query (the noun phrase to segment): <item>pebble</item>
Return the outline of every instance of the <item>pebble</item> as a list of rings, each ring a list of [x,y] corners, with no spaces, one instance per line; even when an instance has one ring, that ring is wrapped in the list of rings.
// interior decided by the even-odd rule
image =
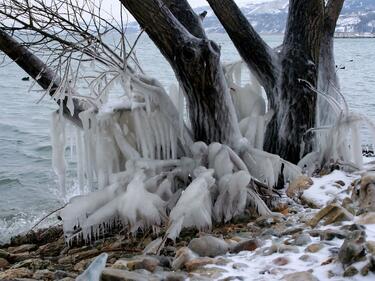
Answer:
[[[242,251],[253,251],[260,247],[262,244],[262,242],[258,239],[252,239],[241,242],[240,242],[236,245],[229,251],[232,253],[238,253]]]
[[[297,246],[303,246],[311,242],[312,242],[312,241],[309,235],[305,233],[298,235],[294,240],[293,244]]]
[[[212,258],[206,257],[199,257],[199,258],[191,260],[185,263],[185,268],[190,272],[202,267],[209,264],[216,264],[217,262],[217,260]]]
[[[279,257],[275,258],[273,261],[272,259],[272,263],[279,266],[283,266],[289,263],[289,259],[286,257]]]
[[[225,240],[211,236],[205,236],[191,240],[188,246],[188,248],[202,257],[215,257],[217,256],[226,254],[230,249],[229,245]]]
[[[319,251],[324,248],[324,244],[322,243],[313,243],[309,245],[305,248],[305,252],[314,253],[318,252]]]

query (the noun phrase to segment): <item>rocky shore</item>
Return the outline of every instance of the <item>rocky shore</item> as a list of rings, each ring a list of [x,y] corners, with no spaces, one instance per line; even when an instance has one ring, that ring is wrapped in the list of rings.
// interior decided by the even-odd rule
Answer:
[[[61,280],[65,281],[74,280],[102,253],[107,253],[106,265],[97,280],[109,281],[132,280],[211,280],[284,280],[288,281],[343,280],[375,280],[375,175],[370,173],[362,175],[350,175],[339,172],[322,177],[314,178],[302,177],[291,183],[275,212],[271,216],[252,219],[245,216],[238,219],[236,223],[216,226],[210,233],[198,233],[193,230],[185,230],[177,243],[168,240],[164,248],[158,249],[162,239],[151,233],[144,233],[134,237],[119,235],[107,238],[85,245],[66,245],[61,227],[57,226],[46,229],[42,229],[12,238],[9,244],[0,246],[0,280]],[[82,280],[96,280],[84,276]]]

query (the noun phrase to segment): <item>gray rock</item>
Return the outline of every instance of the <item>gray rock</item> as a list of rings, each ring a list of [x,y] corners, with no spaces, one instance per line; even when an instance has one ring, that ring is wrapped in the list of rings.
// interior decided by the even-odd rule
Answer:
[[[328,241],[332,240],[336,238],[340,239],[344,239],[347,237],[347,233],[345,231],[332,229],[328,229],[323,231],[322,231],[320,235],[320,239],[323,240],[328,240]]]
[[[298,235],[294,240],[293,244],[297,246],[302,246],[312,242],[312,241],[309,235],[305,233]]]
[[[345,240],[338,253],[339,261],[345,266],[350,265],[353,263],[363,259],[366,255],[366,249],[365,245],[366,241],[365,236],[366,238],[366,233],[363,231],[358,230],[351,233],[350,234]]]
[[[189,250],[190,249],[197,254],[202,257],[213,257],[226,254],[230,249],[230,247],[228,243],[222,239],[217,238],[212,236],[203,236],[203,237],[192,239],[188,246]]]
[[[360,181],[360,185],[353,189],[352,200],[356,202],[359,205],[360,209],[367,210],[375,211],[375,173],[373,172],[369,172],[365,174],[364,174],[361,179]]]

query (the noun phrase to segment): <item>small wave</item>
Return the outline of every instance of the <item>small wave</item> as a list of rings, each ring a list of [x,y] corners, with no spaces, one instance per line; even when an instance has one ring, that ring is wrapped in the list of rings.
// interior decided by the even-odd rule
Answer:
[[[50,145],[42,145],[44,146],[40,146],[36,148],[35,147],[35,151],[40,152],[48,152],[52,151],[52,146]]]
[[[47,212],[37,214],[39,215],[33,214],[20,213],[15,215],[10,218],[0,218],[0,245],[7,243],[9,243],[11,237],[15,236],[19,234],[24,233],[28,231],[46,215],[47,215]],[[58,222],[55,216],[51,216],[42,222],[37,228],[44,228],[52,225],[58,223]]]
[[[12,185],[10,186],[18,185],[22,185],[21,181],[19,179],[9,178],[0,178],[0,186],[7,185]]]

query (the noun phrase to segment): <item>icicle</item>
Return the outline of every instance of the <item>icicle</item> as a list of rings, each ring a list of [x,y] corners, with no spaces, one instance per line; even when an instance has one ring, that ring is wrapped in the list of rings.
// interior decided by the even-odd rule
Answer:
[[[84,154],[82,135],[81,132],[79,128],[76,128],[76,143],[77,163],[77,174],[80,191],[81,196],[83,194],[84,194]]]
[[[249,183],[251,178],[249,173],[244,171],[240,171],[233,174],[229,174],[221,178],[219,182],[219,195],[215,203],[214,208],[215,217],[217,221],[221,221],[228,222],[234,217],[243,213],[245,209],[246,205],[247,193],[247,187]]]
[[[146,137],[144,129],[142,125],[142,119],[140,111],[142,109],[135,109],[134,111],[133,109],[135,127],[138,145],[138,146],[142,151],[142,156],[146,158],[149,158],[149,153],[146,141]]]
[[[84,272],[76,278],[76,281],[99,281],[100,279],[101,274],[105,267],[108,256],[108,254],[106,253],[102,253],[101,255],[97,256],[94,260]]]
[[[182,194],[176,205],[172,210],[170,214],[170,226],[166,232],[168,237],[175,240],[183,227],[195,227],[199,230],[204,230],[212,227],[211,214],[212,204],[209,189],[215,181],[212,176],[213,170],[202,169],[207,171],[200,174],[186,189]]]
[[[66,140],[65,131],[65,123],[63,117],[58,113],[53,113],[52,116],[51,132],[52,154],[52,165],[55,172],[58,177],[59,181],[60,190],[63,197],[65,198],[66,193],[65,172],[66,174],[65,151]]]
[[[113,133],[116,141],[122,153],[127,160],[140,158],[140,156],[138,152],[130,145],[124,136],[120,126],[116,121],[112,126]]]

